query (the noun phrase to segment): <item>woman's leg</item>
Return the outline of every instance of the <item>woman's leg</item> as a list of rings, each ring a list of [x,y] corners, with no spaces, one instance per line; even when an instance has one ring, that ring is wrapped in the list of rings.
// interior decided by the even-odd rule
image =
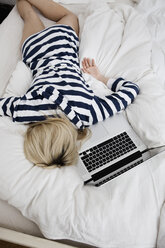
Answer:
[[[25,0],[18,0],[17,3],[17,8],[21,17],[23,18],[24,22],[24,27],[22,37],[21,46],[22,44],[26,38],[27,38],[31,35],[36,33],[44,29],[45,27],[36,13],[29,2]]]
[[[32,4],[34,6],[47,18],[54,21],[58,24],[63,24],[71,26],[75,31],[78,36],[79,34],[79,25],[77,16],[73,13],[59,4],[54,2],[51,0],[28,0],[28,2]]]

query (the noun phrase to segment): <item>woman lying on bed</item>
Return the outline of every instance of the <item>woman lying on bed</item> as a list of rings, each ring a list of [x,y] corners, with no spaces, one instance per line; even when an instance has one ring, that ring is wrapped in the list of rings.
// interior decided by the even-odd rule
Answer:
[[[79,26],[77,17],[71,12],[58,4],[50,0],[17,0],[17,7],[20,14],[24,21],[24,26],[22,40],[22,57],[25,64],[30,67],[33,74],[33,81],[30,88],[24,96],[18,97],[0,98],[0,116],[11,116],[14,122],[29,123],[29,127],[25,136],[24,149],[27,159],[36,165],[45,167],[49,167],[71,165],[76,162],[78,155],[78,148],[77,141],[85,138],[88,134],[87,127],[105,119],[124,109],[132,102],[139,92],[138,86],[121,78],[114,80],[104,77],[99,71],[94,61],[86,58],[82,61],[83,72],[90,74],[108,86],[114,93],[104,97],[99,97],[95,95],[84,79],[80,69],[78,53],[79,49]],[[45,28],[32,6],[37,8],[44,16],[56,22],[56,24],[48,28]]]

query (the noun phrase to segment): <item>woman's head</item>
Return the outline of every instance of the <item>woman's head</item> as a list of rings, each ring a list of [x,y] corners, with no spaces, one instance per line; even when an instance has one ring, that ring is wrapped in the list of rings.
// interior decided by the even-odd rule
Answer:
[[[78,156],[78,146],[77,141],[86,138],[89,132],[85,129],[81,131],[77,130],[69,120],[65,117],[56,117],[54,118],[49,118],[44,121],[30,124],[25,135],[24,146],[24,150],[26,158],[31,162],[36,165],[44,167],[60,167],[66,165],[72,165],[76,163]]]

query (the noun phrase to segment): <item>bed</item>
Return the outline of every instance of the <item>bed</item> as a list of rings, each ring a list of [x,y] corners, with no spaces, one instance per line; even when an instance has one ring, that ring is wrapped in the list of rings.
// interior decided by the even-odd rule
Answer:
[[[165,34],[164,30],[165,16],[165,2],[161,0],[122,1],[122,0],[93,1],[85,0],[57,0],[78,15],[80,23],[80,61],[85,57],[95,58],[100,69],[106,76],[114,78],[120,76],[127,78],[140,86],[140,94],[134,103],[128,107],[125,112],[127,119],[136,132],[141,138],[148,148],[155,147],[162,147],[153,150],[151,158],[133,169],[100,187],[84,186],[76,165],[60,169],[47,170],[36,167],[26,160],[23,151],[23,138],[27,127],[13,123],[8,117],[0,118],[0,226],[9,228],[29,234],[54,240],[69,240],[96,247],[107,248],[165,248],[165,147],[165,131],[164,127],[165,121],[164,107],[165,103]],[[31,74],[28,68],[22,63],[19,43],[23,26],[23,22],[19,16],[15,6],[7,18],[0,26],[0,96],[9,95],[22,95],[28,87],[31,80]],[[89,76],[84,75],[96,94],[107,94],[107,88]],[[41,17],[46,26],[52,25],[51,21]]]

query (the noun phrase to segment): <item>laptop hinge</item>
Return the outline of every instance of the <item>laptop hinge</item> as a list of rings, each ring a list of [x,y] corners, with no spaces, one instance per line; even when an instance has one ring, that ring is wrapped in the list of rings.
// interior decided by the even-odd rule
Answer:
[[[140,151],[138,151],[121,160],[100,171],[92,175],[93,182],[94,181],[96,181],[100,179],[117,170],[121,168],[135,160],[142,157],[142,155]]]

